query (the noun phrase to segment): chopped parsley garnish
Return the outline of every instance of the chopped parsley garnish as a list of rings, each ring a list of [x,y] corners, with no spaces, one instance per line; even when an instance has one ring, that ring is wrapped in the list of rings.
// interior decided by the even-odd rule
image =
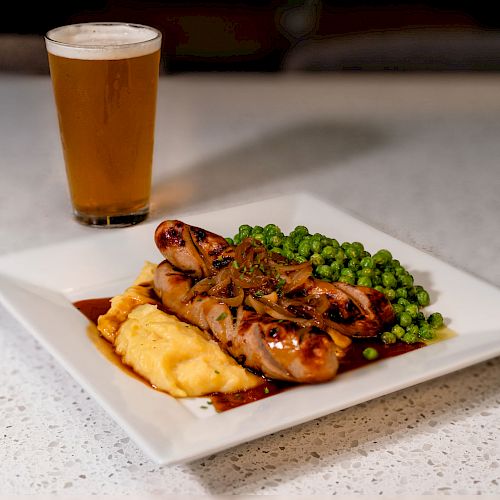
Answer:
[[[264,393],[266,394],[270,394],[268,393],[270,392],[268,387],[266,386],[264,389]]]
[[[224,312],[220,314],[216,319],[216,321],[220,321],[224,320],[227,316],[227,313]]]
[[[282,278],[280,278],[278,282],[276,288],[276,292],[277,290],[278,294],[281,294],[282,291],[285,284],[286,284],[286,280]]]

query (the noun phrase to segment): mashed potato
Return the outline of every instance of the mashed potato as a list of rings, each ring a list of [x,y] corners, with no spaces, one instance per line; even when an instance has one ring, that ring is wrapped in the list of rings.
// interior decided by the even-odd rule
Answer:
[[[145,304],[134,308],[120,328],[115,343],[115,350],[121,356],[124,363],[132,367],[136,372],[150,381],[153,386],[176,397],[199,396],[215,392],[232,392],[249,388],[262,383],[262,379],[249,373],[220,349],[219,345],[198,328],[180,321],[174,316],[166,314],[153,305]]]
[[[150,382],[155,388],[165,391],[175,397],[191,397],[200,396],[214,392],[233,392],[248,389],[262,383],[262,379],[248,372],[220,348],[218,344],[205,332],[158,309],[158,303],[152,291],[155,265],[147,262],[133,285],[122,294],[112,298],[110,311],[98,319],[98,330],[112,344],[124,363]]]

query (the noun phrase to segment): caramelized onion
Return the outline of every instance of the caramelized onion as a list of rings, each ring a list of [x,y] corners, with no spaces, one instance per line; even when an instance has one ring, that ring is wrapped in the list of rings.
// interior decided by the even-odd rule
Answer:
[[[266,314],[278,320],[285,320],[294,322],[304,327],[314,326],[314,322],[303,318],[298,317],[292,314],[285,308],[278,303],[275,303],[263,298],[257,298],[249,294],[245,299],[245,304],[251,306],[258,314]]]
[[[284,320],[293,322],[304,328],[315,326],[322,329],[333,326],[323,316],[328,309],[330,304],[326,296],[322,295],[313,295],[291,298],[287,295],[303,286],[312,275],[312,267],[310,262],[289,264],[284,257],[278,254],[270,254],[263,245],[251,238],[247,238],[235,247],[235,259],[231,265],[220,270],[216,275],[201,280],[194,285],[186,296],[186,301],[192,299],[195,295],[205,294],[232,307],[237,307],[243,304],[253,309],[259,314],[267,315],[279,320]]]

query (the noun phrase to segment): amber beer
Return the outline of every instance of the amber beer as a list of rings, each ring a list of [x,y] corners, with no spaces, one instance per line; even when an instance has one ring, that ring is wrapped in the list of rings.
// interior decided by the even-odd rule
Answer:
[[[75,216],[82,223],[99,226],[124,226],[139,222],[147,216],[149,208],[157,88],[161,40],[161,35],[157,30],[145,26],[117,23],[86,23],[58,28],[47,33],[46,42],[68,182]]]

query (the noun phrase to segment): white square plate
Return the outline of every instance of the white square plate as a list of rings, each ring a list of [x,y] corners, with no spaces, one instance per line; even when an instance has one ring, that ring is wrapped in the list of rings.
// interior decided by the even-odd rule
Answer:
[[[155,461],[164,464],[185,462],[427,380],[457,370],[500,354],[500,290],[390,236],[307,194],[296,194],[182,218],[187,222],[226,236],[234,234],[242,223],[265,225],[271,222],[277,224],[287,233],[300,224],[343,241],[361,241],[370,252],[387,247],[430,293],[433,303],[429,311],[438,310],[445,316],[448,326],[458,333],[455,337],[397,357],[381,360],[359,369],[341,374],[330,383],[298,387],[259,401],[218,414],[211,410],[200,410],[206,398],[181,401],[151,389],[126,374],[102,356],[87,336],[88,320],[71,305],[75,300],[110,296],[121,292],[130,285],[146,260],[160,263],[162,259],[154,244],[153,237],[156,222],[125,229],[99,232],[88,238],[0,257],[0,296],[9,310]]]

